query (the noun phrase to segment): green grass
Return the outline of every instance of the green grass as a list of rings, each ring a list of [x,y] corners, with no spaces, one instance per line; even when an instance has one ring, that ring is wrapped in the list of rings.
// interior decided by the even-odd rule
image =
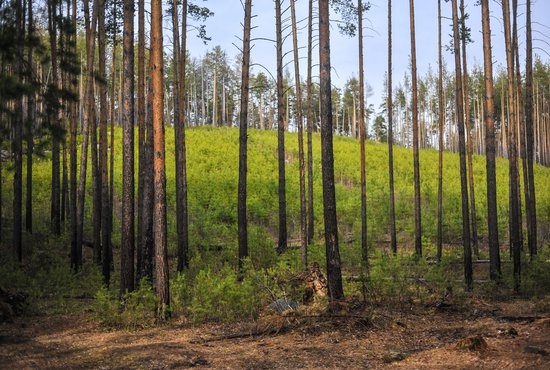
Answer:
[[[199,270],[207,264],[220,266],[228,260],[232,265],[236,261],[237,225],[238,129],[204,127],[187,129],[187,154],[189,195],[190,245],[193,265]],[[277,132],[249,130],[248,183],[248,211],[250,255],[255,266],[267,267],[276,264],[278,258],[275,253],[278,217],[277,176]],[[341,240],[351,237],[355,241],[341,246],[344,267],[351,269],[359,265],[360,245],[360,197],[359,144],[357,140],[336,136],[334,142],[335,169],[338,220]],[[388,239],[389,221],[388,159],[387,144],[368,142],[366,150],[367,168],[368,238],[371,248],[381,248]],[[397,147],[394,151],[396,206],[398,248],[408,247],[412,244],[414,227],[413,176],[412,150]],[[428,254],[434,254],[433,244],[436,238],[437,202],[437,150],[422,150],[420,154],[423,240]],[[461,220],[459,163],[457,154],[444,152],[443,210],[444,214],[444,240],[449,243],[461,238]],[[297,134],[286,134],[286,148],[287,202],[289,238],[299,238],[299,187]],[[51,167],[48,159],[36,158],[34,166],[34,211],[35,229],[39,234],[48,235]],[[314,134],[314,189],[316,242],[311,249],[310,261],[316,260],[323,265],[322,231],[323,227],[320,136]],[[170,252],[174,255],[176,234],[175,205],[174,131],[168,127],[166,131],[167,187],[167,208]],[[535,165],[539,230],[550,230],[550,169]],[[498,208],[500,241],[507,244],[508,206],[508,161],[497,159]],[[474,156],[474,172],[479,236],[487,236],[485,158],[481,156]],[[115,139],[115,222],[113,240],[116,247],[120,242],[120,200],[122,180],[121,130],[117,128]],[[4,226],[3,235],[8,239],[11,233],[12,170],[8,168],[3,171]],[[91,181],[87,185],[86,230],[87,239],[91,239]],[[223,245],[222,252],[208,252],[210,245]],[[299,260],[290,253],[289,260],[296,265]]]

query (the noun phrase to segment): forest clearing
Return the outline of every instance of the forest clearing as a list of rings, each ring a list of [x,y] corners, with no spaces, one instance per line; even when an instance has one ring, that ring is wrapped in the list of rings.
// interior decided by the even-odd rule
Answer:
[[[167,369],[179,368],[284,369],[293,368],[550,369],[550,67],[546,18],[550,5],[544,2],[442,0],[393,5],[391,0],[228,1],[160,0],[0,0],[0,368]],[[237,51],[233,58],[227,53],[230,43]],[[235,43],[226,36],[237,31]]]

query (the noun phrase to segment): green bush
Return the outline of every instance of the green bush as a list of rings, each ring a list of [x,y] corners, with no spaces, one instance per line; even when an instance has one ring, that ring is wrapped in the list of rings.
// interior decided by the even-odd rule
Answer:
[[[261,299],[250,279],[243,279],[239,281],[238,274],[229,268],[226,268],[218,273],[213,273],[210,269],[202,270],[196,278],[193,290],[193,295],[189,307],[189,311],[195,321],[201,322],[209,320],[227,322],[235,321],[243,319],[253,319],[257,318],[261,304]]]
[[[120,301],[113,292],[104,287],[97,291],[93,307],[95,319],[106,326],[123,327],[132,329],[150,327],[156,322],[157,314],[157,298],[153,291],[151,284],[144,278],[140,283],[139,288],[135,291],[126,293]]]

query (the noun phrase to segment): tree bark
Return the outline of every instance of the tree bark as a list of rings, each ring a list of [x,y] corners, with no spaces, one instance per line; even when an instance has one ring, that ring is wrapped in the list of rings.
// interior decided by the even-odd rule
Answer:
[[[84,220],[85,202],[86,180],[89,134],[91,123],[94,119],[95,111],[93,98],[94,90],[94,57],[98,7],[98,0],[94,0],[92,7],[91,28],[89,24],[89,16],[85,17],[87,25],[86,50],[86,84],[84,100],[84,121],[82,127],[81,159],[80,162],[80,173],[77,196],[77,235],[75,244],[71,256],[71,264],[74,270],[80,269],[82,262],[82,246],[84,230]],[[88,2],[84,1],[85,14],[89,15],[89,11],[86,11]]]
[[[438,0],[438,101],[439,115],[438,119],[439,123],[438,174],[438,209],[437,232],[437,257],[438,261],[441,261],[442,255],[443,231],[442,225],[443,213],[443,162],[444,140],[445,112],[444,106],[445,102],[443,98],[443,66],[442,49],[441,0]]]
[[[537,255],[537,232],[536,209],[536,197],[534,177],[534,168],[533,164],[534,160],[533,107],[533,78],[532,45],[531,0],[526,0],[526,74],[525,78],[526,84],[525,89],[526,93],[525,100],[525,119],[526,141],[527,170],[529,189],[529,210],[530,226],[528,232],[528,245],[531,258]]]
[[[14,157],[13,200],[13,244],[18,262],[22,263],[22,170],[22,147],[23,125],[23,96],[19,96],[15,102],[15,115],[12,121],[13,138],[12,145],[12,149]],[[17,41],[17,51],[19,55],[23,55],[23,13],[21,0],[18,0],[16,6],[16,29],[19,31],[16,37]],[[21,63],[16,63],[15,68],[16,76],[22,83],[23,72]]]
[[[243,45],[242,50],[243,54],[242,61],[242,71],[240,105],[239,152],[239,169],[238,192],[238,250],[239,268],[242,269],[244,260],[248,255],[247,224],[247,131],[248,115],[250,58],[251,16],[252,0],[245,0],[244,11]],[[279,0],[276,0],[276,4],[279,4]]]
[[[410,10],[410,26],[411,48],[411,65],[412,87],[412,114],[413,136],[413,151],[414,173],[414,191],[415,213],[415,252],[418,258],[422,256],[421,214],[421,204],[420,181],[419,153],[418,122],[418,103],[417,80],[416,53],[415,27],[414,4],[414,0],[409,0]]]
[[[169,308],[170,302],[167,245],[166,200],[165,142],[164,121],[163,56],[162,11],[162,0],[151,0],[151,58],[153,121],[154,153],[154,197],[153,230],[155,250],[155,290],[159,297],[158,313],[165,318],[169,317]]]
[[[459,140],[460,171],[461,183],[462,205],[462,224],[463,228],[462,233],[464,253],[464,271],[466,290],[469,291],[473,289],[472,262],[470,240],[469,213],[468,206],[468,184],[467,180],[466,149],[464,126],[464,121],[463,83],[461,65],[459,26],[457,4],[457,0],[452,0],[453,25],[455,66],[455,96],[457,121]]]
[[[368,268],[367,230],[367,209],[366,186],[366,179],[365,126],[364,120],[365,116],[364,80],[363,43],[363,7],[362,0],[358,0],[358,21],[359,75],[359,112],[360,162],[361,184],[361,239],[362,261],[363,269],[367,270]]]
[[[466,47],[467,42],[466,35],[467,30],[465,25],[466,17],[464,4],[464,0],[460,0],[461,24],[462,29],[461,36],[462,57],[463,71],[463,96],[466,134],[467,156],[468,175],[469,185],[470,207],[470,212],[472,232],[472,245],[475,256],[479,259],[479,254],[477,236],[477,217],[475,201],[475,187],[472,156],[473,154],[471,132],[471,120],[469,96],[469,81],[467,64]]]
[[[292,29],[293,37],[294,61],[295,76],[296,96],[297,123],[298,129],[299,164],[300,190],[300,234],[302,246],[302,264],[305,271],[307,269],[308,261],[307,257],[308,251],[307,232],[306,203],[304,149],[303,140],[303,128],[302,105],[302,99],[301,84],[299,66],[299,50],[297,34],[295,7],[295,0],[290,0],[291,6]]]
[[[285,130],[284,107],[283,66],[282,61],[283,54],[282,49],[282,44],[283,40],[282,33],[281,6],[281,0],[275,0],[276,10],[276,27],[277,41],[276,45],[277,51],[277,106],[278,128],[278,185],[279,207],[279,228],[277,252],[282,254],[287,248],[287,236],[286,213],[286,188],[285,165],[285,153],[284,134]]]
[[[510,121],[509,119],[509,165],[510,189],[510,233],[511,249],[513,258],[514,286],[515,290],[518,291],[520,287],[521,261],[521,247],[518,224],[519,214],[519,206],[517,201],[519,193],[517,185],[517,178],[518,174],[517,163],[516,133],[515,124],[516,120],[514,103],[514,74],[512,46],[510,26],[510,15],[509,0],[502,0],[502,9],[503,13],[507,67],[507,74],[508,82],[507,89],[508,101],[512,103],[508,105]]]
[[[59,101],[57,92],[58,78],[57,45],[57,0],[48,1],[48,25],[50,46],[51,58],[51,83],[48,89],[52,90],[52,98],[55,100],[51,103],[54,107],[52,111],[49,111],[48,118],[50,122],[52,137],[52,174],[51,179],[52,183],[51,188],[51,230],[54,235],[58,235],[61,233],[60,210],[61,201],[60,196],[61,192],[60,179],[60,144],[61,128],[58,119],[58,113],[57,106]]]
[[[28,97],[27,106],[26,138],[27,142],[27,147],[26,154],[27,158],[26,181],[26,231],[31,235],[33,231],[33,204],[32,199],[33,195],[32,191],[33,181],[33,154],[34,140],[33,127],[36,117],[36,108],[35,93],[31,92]],[[28,37],[34,37],[33,10],[33,0],[28,0]],[[27,60],[29,70],[28,71],[29,80],[32,80],[34,75],[33,52],[33,43],[29,42]]]
[[[185,104],[186,39],[187,19],[187,0],[183,0],[181,50],[179,47],[179,42],[175,41],[175,49],[174,53],[179,53],[176,64],[177,74],[176,82],[177,86],[177,92],[176,97],[178,101],[177,105],[178,107],[177,121],[175,121],[175,137],[176,181],[176,211],[178,242],[177,252],[178,254],[178,271],[182,271],[189,267],[189,260],[188,251],[189,247],[188,234],[188,216],[187,183],[186,151],[185,136],[185,115],[183,111]],[[174,17],[174,41],[179,39],[179,28],[177,19]]]
[[[486,106],[485,111],[486,133],[486,160],[487,182],[487,216],[488,222],[489,244],[490,276],[491,280],[499,280],[501,274],[498,229],[498,216],[496,191],[497,187],[496,178],[495,149],[495,131],[494,124],[495,120],[494,109],[494,101],[492,57],[490,19],[489,0],[481,0],[482,12],[483,43],[484,57],[485,89],[485,102]]]
[[[109,218],[110,211],[109,190],[108,165],[108,121],[107,90],[104,82],[100,82],[99,86],[100,104],[100,128],[99,163],[101,191],[101,234],[102,256],[103,260],[106,260],[106,265],[110,267],[109,254],[110,237]],[[98,25],[99,31],[99,76],[103,81],[107,81],[106,66],[106,58],[105,45],[106,41],[105,20],[105,0],[101,0],[102,4],[99,14],[99,21]],[[109,285],[110,275],[110,269],[103,268],[104,282]],[[107,269],[109,273],[105,275]]]
[[[122,177],[123,175],[122,202],[121,243],[121,282],[120,289],[121,295],[134,290],[134,121],[134,18],[134,1],[128,0],[124,0],[124,24],[123,47],[123,72],[124,76],[123,91],[123,117],[122,121],[123,131],[122,143],[123,153],[123,166]]]
[[[394,137],[393,136],[393,100],[392,71],[393,67],[392,60],[392,4],[391,0],[388,0],[388,98],[387,106],[388,114],[388,146],[389,168],[389,180],[390,202],[390,240],[392,252],[396,255],[397,251],[396,222],[395,219],[395,202],[394,179],[394,169],[393,146]]]
[[[329,0],[319,0],[319,39],[320,75],[321,132],[322,162],[323,197],[326,253],[327,275],[329,297],[331,301],[342,299],[344,295],[342,283],[341,265],[338,241],[334,171],[333,142],[332,108],[330,47],[329,16]]]

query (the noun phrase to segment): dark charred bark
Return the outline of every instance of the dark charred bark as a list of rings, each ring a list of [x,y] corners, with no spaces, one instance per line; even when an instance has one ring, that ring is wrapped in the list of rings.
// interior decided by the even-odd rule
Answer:
[[[25,226],[28,233],[32,234],[33,230],[33,204],[32,200],[33,170],[33,154],[34,140],[33,127],[36,117],[36,101],[34,91],[28,95],[27,108],[26,137],[27,145],[26,155],[27,159],[26,180],[26,219]],[[28,0],[28,38],[34,37],[33,10],[33,0]],[[33,43],[30,41],[28,48],[27,62],[29,67],[28,74],[30,80],[34,74],[33,53]]]
[[[49,110],[48,119],[50,124],[52,135],[52,166],[51,179],[52,183],[51,188],[51,230],[54,235],[59,235],[61,232],[60,211],[61,201],[60,196],[61,192],[60,175],[61,171],[60,166],[60,142],[61,128],[58,119],[58,101],[56,88],[58,83],[57,41],[57,0],[48,1],[48,26],[51,57],[51,82],[49,88],[52,92],[52,109]]]
[[[244,16],[242,71],[240,105],[239,154],[239,169],[238,192],[238,248],[239,268],[242,268],[243,261],[248,255],[247,222],[247,129],[248,117],[249,85],[250,53],[251,17],[252,0],[246,0],[244,8],[245,12]],[[276,0],[276,4],[280,3]]]
[[[279,207],[279,228],[277,252],[282,254],[287,248],[287,235],[286,212],[286,188],[285,165],[285,147],[284,140],[285,124],[284,113],[285,109],[284,104],[283,69],[283,65],[282,60],[283,56],[282,47],[283,40],[282,33],[281,6],[281,0],[276,0],[276,27],[277,41],[276,45],[277,51],[277,95],[278,139],[278,185]]]

